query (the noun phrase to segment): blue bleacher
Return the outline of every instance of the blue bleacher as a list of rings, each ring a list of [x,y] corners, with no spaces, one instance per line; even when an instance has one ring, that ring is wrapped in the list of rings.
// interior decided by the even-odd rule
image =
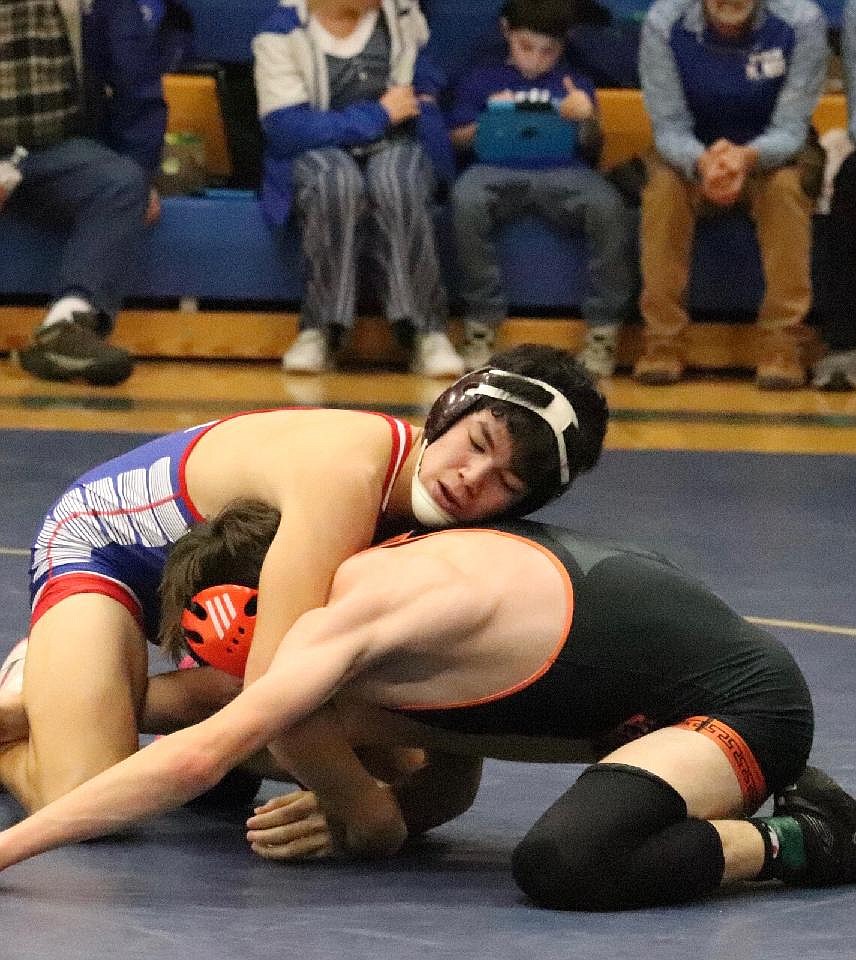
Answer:
[[[164,198],[161,221],[148,232],[146,250],[131,292],[132,298],[167,298],[192,297],[222,301],[298,301],[302,292],[299,239],[294,228],[281,235],[273,234],[262,220],[254,194],[248,191],[210,191],[206,196]],[[536,220],[525,220],[503,229],[499,247],[510,301],[517,310],[567,313],[578,307],[586,294],[586,253],[582,236],[562,235]],[[689,302],[694,310],[732,314],[739,319],[756,310],[762,294],[762,274],[750,224],[738,216],[726,216],[699,229]],[[249,62],[251,38],[276,4],[276,0],[184,0],[195,21],[194,55],[198,60],[234,64]],[[472,50],[489,51],[502,42],[495,24],[501,0],[422,0],[432,26],[432,50],[453,77],[472,60]],[[61,239],[5,214],[0,220],[0,248],[13,254],[0,258],[0,298],[53,294]],[[454,248],[447,210],[438,213],[438,237],[453,302],[458,285],[454,269]],[[631,20],[644,6],[634,0],[607,0],[617,19]],[[826,4],[840,11],[840,2]]]

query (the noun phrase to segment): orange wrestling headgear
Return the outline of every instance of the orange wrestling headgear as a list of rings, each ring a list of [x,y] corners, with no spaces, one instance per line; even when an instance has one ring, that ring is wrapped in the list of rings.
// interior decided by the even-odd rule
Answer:
[[[182,613],[181,624],[191,656],[203,665],[209,665],[239,678],[243,678],[247,658],[255,627],[258,590],[249,587],[232,584],[222,584],[206,588],[196,593]]]

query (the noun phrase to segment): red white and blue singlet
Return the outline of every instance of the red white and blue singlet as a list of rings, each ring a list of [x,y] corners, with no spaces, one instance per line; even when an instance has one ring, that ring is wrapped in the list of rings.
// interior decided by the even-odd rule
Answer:
[[[149,640],[157,637],[159,616],[158,588],[166,558],[171,546],[194,524],[204,519],[189,498],[185,481],[185,463],[196,442],[210,429],[222,421],[218,420],[160,437],[104,463],[84,474],[63,493],[47,514],[32,546],[30,572],[31,624],[64,597],[79,593],[100,593],[117,599],[135,616]],[[381,499],[381,512],[385,509],[391,488],[411,447],[411,425],[383,414],[392,431],[392,448]]]

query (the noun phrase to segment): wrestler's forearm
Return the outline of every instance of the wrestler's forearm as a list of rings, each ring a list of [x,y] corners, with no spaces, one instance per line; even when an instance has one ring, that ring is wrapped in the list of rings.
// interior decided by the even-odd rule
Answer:
[[[242,685],[241,681],[209,666],[190,670],[177,670],[149,677],[143,714],[140,720],[140,732],[148,734],[164,734],[195,724],[213,714],[240,693]]]
[[[59,846],[116,832],[134,822],[179,806],[216,783],[219,770],[212,764],[205,775],[204,767],[187,762],[184,738],[190,731],[182,731],[153,744],[81,785],[0,834],[0,869]]]
[[[315,794],[330,820],[340,824],[342,834],[346,839],[346,852],[358,856],[385,856],[397,851],[406,838],[407,829],[394,798],[360,762],[338,725],[334,711],[324,707],[269,745],[270,751],[278,765],[290,771],[298,783]]]

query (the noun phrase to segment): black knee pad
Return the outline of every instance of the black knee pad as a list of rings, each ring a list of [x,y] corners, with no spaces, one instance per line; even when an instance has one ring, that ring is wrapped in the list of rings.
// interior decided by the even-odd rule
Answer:
[[[524,892],[538,904],[559,909],[603,910],[681,901],[717,885],[722,873],[722,852],[717,831],[706,821],[688,820],[685,801],[666,781],[640,768],[619,764],[598,764],[586,769],[574,785],[540,818],[516,848],[512,864],[515,880]],[[700,855],[704,860],[701,887],[686,876]]]

